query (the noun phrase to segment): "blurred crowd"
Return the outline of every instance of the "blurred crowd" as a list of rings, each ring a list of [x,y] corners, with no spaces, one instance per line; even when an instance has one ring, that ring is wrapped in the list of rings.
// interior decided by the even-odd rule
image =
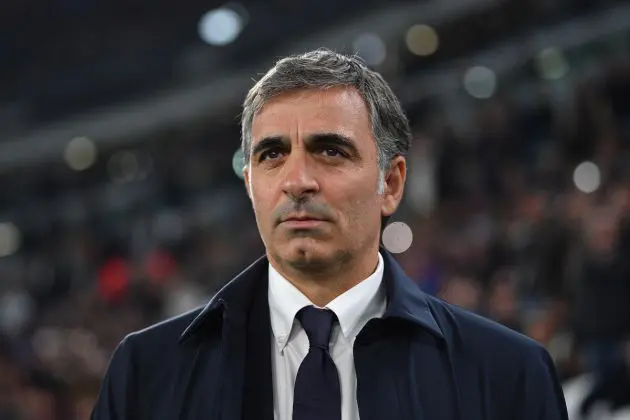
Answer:
[[[455,123],[448,106],[436,102],[408,112],[415,131],[406,199],[395,219],[407,223],[415,234],[411,248],[396,257],[423,290],[500,322],[543,343],[549,349],[563,378],[594,371],[601,378],[593,398],[606,397],[621,405],[630,403],[630,380],[626,369],[630,366],[630,163],[630,65],[626,62],[613,62],[597,77],[573,83],[567,100],[557,104],[551,95],[539,94],[534,102],[524,106],[505,91],[475,105]],[[175,128],[121,149],[101,151],[95,166],[77,173],[63,163],[0,173],[0,212],[19,230],[0,229],[0,250],[12,248],[8,242],[19,242],[19,250],[0,259],[0,420],[86,420],[112,350],[125,334],[203,304],[220,287],[264,252],[238,171],[238,127],[231,120],[223,126],[204,124]]]
[[[563,106],[558,106],[544,93],[527,109],[519,108],[511,98],[501,95],[477,107],[474,113],[474,124],[458,131],[438,116],[429,114],[430,123],[420,130],[421,152],[437,148],[435,164],[437,204],[427,219],[412,221],[417,233],[414,246],[400,257],[422,288],[433,291],[444,299],[496,320],[541,342],[549,349],[561,376],[566,379],[587,371],[594,375],[594,387],[580,409],[585,413],[597,403],[608,403],[613,409],[630,404],[630,129],[630,66],[621,60],[610,64],[599,77],[582,80],[574,86]]]

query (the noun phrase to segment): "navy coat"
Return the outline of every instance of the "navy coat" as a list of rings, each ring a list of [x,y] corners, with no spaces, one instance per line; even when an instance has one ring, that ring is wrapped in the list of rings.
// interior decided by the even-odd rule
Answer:
[[[551,359],[545,349],[532,340],[497,324],[425,294],[406,275],[391,255],[381,249],[385,262],[384,280],[388,301],[384,318],[372,319],[359,334],[354,345],[358,408],[362,420],[568,420],[565,402]],[[267,298],[267,259],[262,257],[220,290],[206,306],[129,335],[119,344],[110,361],[91,420],[231,420],[244,419],[273,420],[271,356],[271,331]]]

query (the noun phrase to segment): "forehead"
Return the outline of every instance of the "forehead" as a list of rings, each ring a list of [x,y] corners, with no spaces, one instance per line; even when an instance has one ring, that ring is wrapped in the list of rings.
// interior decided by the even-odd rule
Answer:
[[[287,135],[293,138],[296,134],[303,135],[318,132],[339,133],[358,140],[364,138],[371,139],[371,128],[368,110],[360,94],[354,87],[336,87],[327,89],[309,89],[293,91],[281,94],[267,101],[255,116],[252,125],[252,136],[254,143],[259,139],[269,136]]]

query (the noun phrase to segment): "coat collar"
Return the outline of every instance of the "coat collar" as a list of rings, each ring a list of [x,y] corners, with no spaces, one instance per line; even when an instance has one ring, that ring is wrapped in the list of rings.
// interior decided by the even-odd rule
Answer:
[[[192,336],[199,332],[205,326],[210,326],[214,323],[220,323],[224,320],[228,319],[228,310],[230,322],[239,323],[243,323],[246,317],[250,306],[261,282],[260,279],[266,274],[268,260],[266,256],[262,256],[230,281],[215,294],[208,303],[191,322],[180,336],[179,342],[182,343]]]
[[[244,322],[255,293],[259,290],[260,278],[267,274],[268,263],[267,256],[262,256],[223,287],[215,295],[187,327],[180,337],[180,343],[184,342],[191,336],[200,331],[201,327],[216,322],[222,318],[227,319],[229,313],[230,320],[237,324]],[[381,248],[385,266],[384,279],[388,302],[383,319],[401,320],[426,329],[443,340],[444,336],[433,315],[428,301],[428,297],[405,273],[402,268],[390,253]]]
[[[432,312],[428,296],[421,290],[419,286],[408,277],[403,269],[391,254],[385,250],[381,248],[383,255],[385,266],[384,280],[388,302],[386,310],[383,316],[384,319],[399,319],[428,330],[439,338],[444,339],[444,335]]]

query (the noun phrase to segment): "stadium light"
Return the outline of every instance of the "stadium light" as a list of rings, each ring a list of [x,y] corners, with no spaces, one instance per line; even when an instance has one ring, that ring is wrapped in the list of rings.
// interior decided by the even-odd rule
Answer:
[[[537,54],[534,62],[538,73],[541,78],[545,80],[558,80],[566,76],[569,71],[569,65],[562,51],[555,47],[550,47],[544,49]]]
[[[239,147],[236,151],[233,156],[232,163],[232,167],[237,177],[244,180],[244,175],[243,171],[245,166],[245,158],[243,150]]]
[[[117,183],[123,183],[130,182],[139,177],[141,171],[140,164],[136,155],[136,154],[128,150],[124,150],[116,153],[109,159],[108,166],[108,172],[111,180]]]
[[[405,222],[393,222],[386,226],[383,232],[382,238],[383,244],[388,251],[394,253],[403,253],[409,249],[413,241],[413,234],[411,229]]]
[[[410,27],[406,32],[405,41],[407,47],[411,53],[420,56],[429,56],[435,53],[439,46],[439,38],[435,29],[428,25],[418,24]]]
[[[365,60],[366,64],[373,66],[377,66],[383,63],[385,60],[387,53],[386,45],[379,35],[372,33],[365,33],[358,36],[353,43],[353,47],[357,54]]]
[[[599,168],[595,163],[588,161],[579,164],[575,169],[573,175],[573,180],[577,189],[588,194],[596,191],[599,187],[601,183],[601,174]]]
[[[467,70],[464,76],[463,83],[465,89],[470,95],[478,99],[487,99],[493,96],[496,90],[497,84],[497,77],[494,71],[484,66],[474,66]]]
[[[208,44],[216,46],[224,46],[235,41],[241,32],[245,24],[245,20],[239,11],[243,7],[231,7],[225,6],[205,13],[201,18],[198,25],[198,32],[202,40]]]
[[[21,234],[19,230],[13,223],[9,222],[0,223],[0,257],[7,257],[16,253],[19,249],[21,245],[22,238]]]
[[[86,137],[76,137],[68,142],[64,150],[64,159],[67,165],[72,169],[76,171],[82,171],[88,169],[96,162],[97,154],[97,148],[95,142]]]

